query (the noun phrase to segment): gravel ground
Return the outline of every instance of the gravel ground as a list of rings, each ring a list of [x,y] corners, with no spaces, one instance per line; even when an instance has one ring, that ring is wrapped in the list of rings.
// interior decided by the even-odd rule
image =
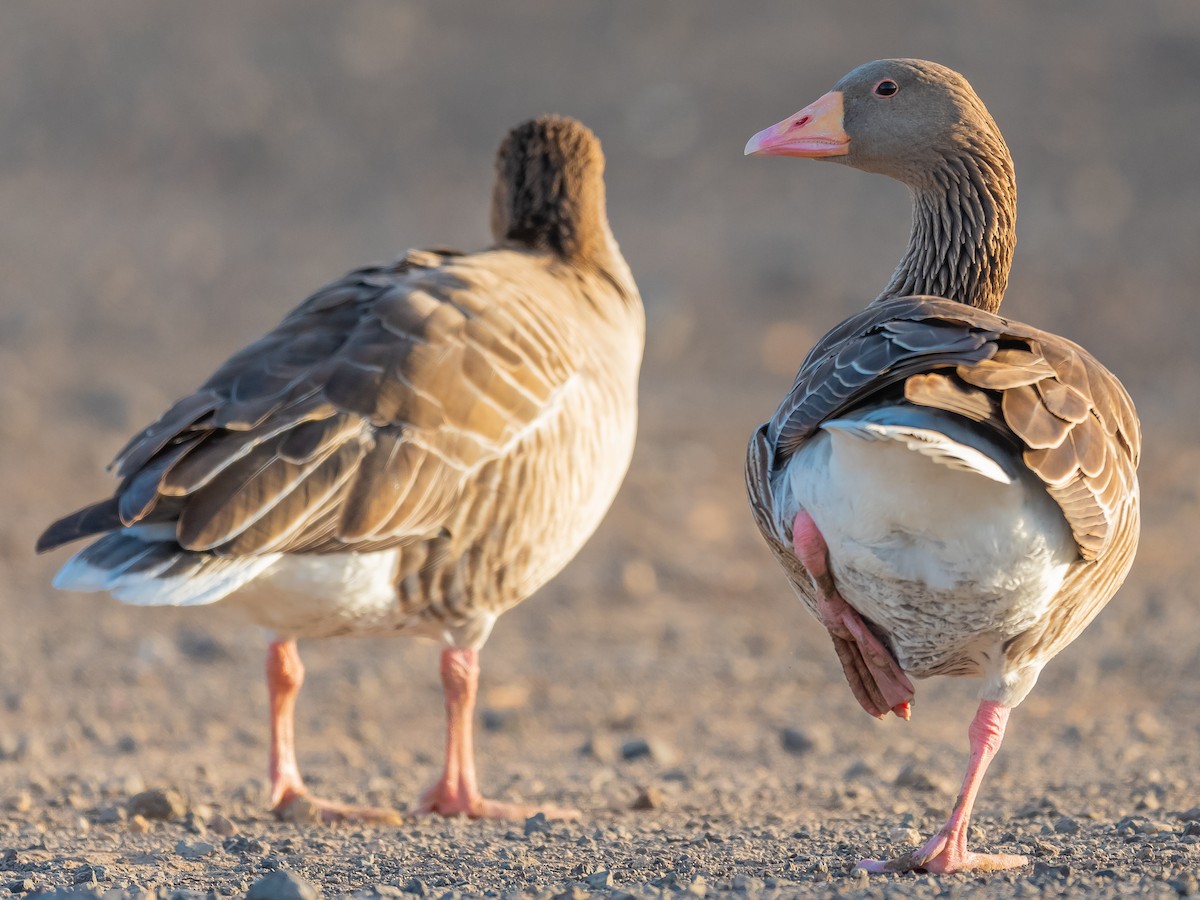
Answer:
[[[1078,3],[805,5],[699,2],[550,4],[213,2],[169,7],[120,0],[88,5],[44,0],[4,5],[0,36],[0,478],[0,834],[0,898],[64,889],[110,897],[307,896],[304,886],[328,896],[1174,896],[1200,893],[1200,627],[1197,612],[1200,458],[1197,257],[1200,8],[1192,0]],[[109,489],[102,468],[128,435],[330,276],[414,244],[483,244],[491,152],[506,126],[547,109],[581,116],[606,142],[613,225],[645,293],[650,321],[639,448],[626,486],[598,536],[558,580],[500,622],[483,655],[479,774],[500,799],[539,798],[584,810],[577,823],[479,823],[410,818],[401,828],[329,829],[273,822],[264,812],[266,739],[263,636],[220,610],[133,610],[103,598],[55,594],[47,582],[64,556],[32,557],[34,537],[55,516]],[[977,807],[976,846],[1029,855],[1030,866],[991,877],[854,874],[859,856],[900,853],[944,820],[962,773],[977,684],[944,680],[920,683],[912,722],[874,722],[857,710],[823,634],[788,595],[745,510],[740,472],[744,436],[769,413],[812,339],[877,292],[903,245],[908,214],[902,189],[834,166],[739,158],[745,137],[813,99],[856,63],[884,55],[927,55],[967,72],[1014,147],[1021,187],[1021,238],[1007,312],[1083,341],[1128,382],[1145,422],[1143,549],[1131,580],[1094,625],[1052,664],[1013,720]],[[345,640],[302,646],[309,674],[298,712],[300,762],[312,787],[333,798],[407,808],[439,769],[443,721],[434,646],[411,641]]]

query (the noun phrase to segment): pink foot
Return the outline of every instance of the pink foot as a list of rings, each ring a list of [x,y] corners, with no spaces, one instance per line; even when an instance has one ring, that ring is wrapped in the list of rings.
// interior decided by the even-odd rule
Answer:
[[[912,713],[910,705],[915,693],[912,683],[889,651],[869,629],[856,610],[841,597],[828,570],[828,548],[815,523],[806,512],[802,511],[796,516],[793,526],[793,545],[798,558],[812,577],[816,587],[818,615],[831,636],[846,678],[856,698],[866,712],[881,719],[890,710],[903,719],[909,719]]]
[[[872,873],[890,873],[905,872],[920,869],[937,874],[946,874],[963,871],[988,872],[1018,867],[1028,863],[1026,856],[1010,854],[990,854],[976,853],[965,849],[965,841],[960,844],[951,840],[951,835],[944,829],[919,848],[892,860],[863,859],[856,867]]]
[[[355,824],[400,825],[404,818],[396,811],[385,808],[344,804],[325,800],[304,793],[289,797],[273,808],[274,815],[282,821],[328,825]]]
[[[442,780],[422,793],[416,813],[421,814],[437,814],[447,817],[463,815],[473,818],[504,820],[524,820],[540,812],[549,820],[575,820],[581,816],[577,809],[538,805],[515,804],[487,799],[476,793],[472,795],[459,788],[453,788]]]

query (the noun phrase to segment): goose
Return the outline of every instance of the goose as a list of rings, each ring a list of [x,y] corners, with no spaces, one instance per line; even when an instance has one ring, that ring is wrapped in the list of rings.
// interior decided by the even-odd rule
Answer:
[[[966,847],[971,812],[986,769],[1000,747],[1011,710],[1028,695],[1044,665],[1075,639],[1120,587],[1132,563],[1138,539],[1140,425],[1132,402],[1120,382],[1085,350],[1062,337],[996,315],[1005,291],[1015,241],[1016,181],[1010,154],[995,122],[964,77],[940,64],[914,59],[889,59],[860,65],[808,107],[751,137],[745,154],[826,159],[903,181],[913,197],[913,220],[908,248],[880,296],[822,337],[802,361],[793,386],[773,416],[751,435],[746,462],[747,488],[756,523],[799,597],[828,630],[849,686],[866,713],[910,718],[914,678],[936,675],[981,677],[980,704],[968,730],[970,757],[960,793],[944,826],[920,847],[894,859],[859,862],[869,872],[994,870],[1023,865],[1023,855],[974,853]]]
[[[482,648],[498,616],[535,592],[574,557],[603,519],[626,474],[635,441],[638,379],[644,341],[644,313],[636,284],[608,225],[601,145],[589,129],[572,118],[545,115],[512,128],[499,148],[491,207],[492,246],[477,253],[415,249],[393,263],[358,269],[316,291],[270,332],[231,357],[199,388],[130,440],[113,464],[121,480],[113,496],[55,521],[40,538],[39,552],[82,538],[97,538],[63,565],[53,584],[64,590],[105,591],[130,605],[233,606],[274,634],[266,656],[270,714],[270,804],[278,817],[324,822],[399,821],[394,811],[340,804],[309,795],[295,758],[293,712],[304,674],[296,639],[401,634],[439,640],[447,723],[444,774],[421,798],[417,811],[479,818],[572,817],[576,810],[486,800],[476,782],[472,725]]]

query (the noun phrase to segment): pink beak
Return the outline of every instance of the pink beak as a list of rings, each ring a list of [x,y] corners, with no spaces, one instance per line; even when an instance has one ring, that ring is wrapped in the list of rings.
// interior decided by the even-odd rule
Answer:
[[[824,95],[794,115],[754,135],[745,146],[745,155],[802,157],[809,158],[838,156],[849,154],[850,137],[843,128],[843,94],[839,91],[833,91]]]

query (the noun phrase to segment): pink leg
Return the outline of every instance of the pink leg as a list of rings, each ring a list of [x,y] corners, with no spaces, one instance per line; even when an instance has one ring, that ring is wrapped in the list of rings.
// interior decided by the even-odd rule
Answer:
[[[920,869],[935,873],[950,873],[960,871],[990,871],[1011,868],[1027,864],[1026,856],[1006,854],[982,854],[968,851],[966,845],[971,813],[980,786],[989,764],[1001,745],[1010,709],[993,701],[982,701],[968,731],[971,751],[967,770],[959,796],[948,820],[938,833],[918,849],[893,860],[862,860],[858,866],[870,872],[899,872]]]
[[[816,587],[818,614],[830,634],[849,685],[860,704],[869,714],[882,718],[890,710],[901,718],[908,719],[914,690],[911,682],[887,649],[871,632],[857,612],[840,595],[828,570],[828,548],[812,517],[802,510],[796,517],[793,526],[793,546],[798,558],[813,579]]]
[[[421,795],[418,813],[436,812],[444,816],[466,815],[472,818],[525,819],[541,811],[548,819],[573,819],[579,816],[578,810],[511,804],[485,799],[478,789],[474,763],[473,734],[473,717],[477,694],[479,672],[478,651],[470,648],[445,648],[441,657],[441,671],[447,717],[447,731],[445,769],[441,779]]]
[[[304,668],[294,641],[274,641],[268,649],[267,670],[271,725],[270,774],[271,788],[270,802],[274,813],[281,819],[320,822],[324,824],[343,822],[367,822],[400,824],[401,818],[395,811],[370,807],[358,807],[340,804],[311,797],[300,775],[295,755],[294,724],[295,702],[304,678]]]

